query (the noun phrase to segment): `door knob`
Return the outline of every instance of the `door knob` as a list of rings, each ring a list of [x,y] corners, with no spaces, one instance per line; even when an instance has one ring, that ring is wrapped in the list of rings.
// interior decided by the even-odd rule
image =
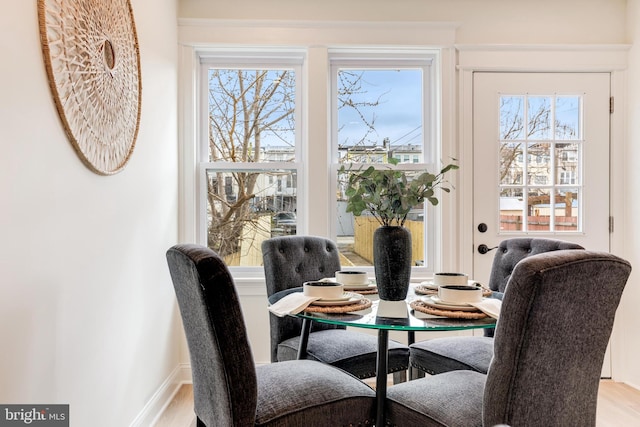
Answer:
[[[485,254],[492,250],[496,249],[499,247],[497,246],[490,248],[485,244],[480,244],[478,247],[478,252],[481,254]]]
[[[486,232],[488,228],[488,226],[484,223],[480,223],[477,227],[478,231],[482,233]]]

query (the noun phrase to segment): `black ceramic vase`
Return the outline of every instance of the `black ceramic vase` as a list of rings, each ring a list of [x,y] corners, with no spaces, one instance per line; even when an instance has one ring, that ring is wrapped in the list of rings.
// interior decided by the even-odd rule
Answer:
[[[373,246],[374,254],[374,265],[376,282],[380,299],[390,301],[399,301],[405,299],[409,288],[412,259],[412,254],[411,235],[408,229],[398,226],[382,226],[375,230]]]

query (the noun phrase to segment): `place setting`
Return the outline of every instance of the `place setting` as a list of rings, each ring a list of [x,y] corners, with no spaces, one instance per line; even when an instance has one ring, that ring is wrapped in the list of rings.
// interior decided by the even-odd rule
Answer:
[[[362,310],[370,307],[372,303],[369,299],[365,298],[362,294],[345,290],[345,286],[343,283],[322,281],[312,281],[303,283],[303,295],[314,299],[310,303],[304,310],[310,312],[337,313],[343,313]]]
[[[361,295],[369,295],[378,293],[378,289],[375,280],[368,277],[368,273],[364,271],[346,270],[342,270],[335,273],[335,277],[329,278],[324,278],[320,280],[324,282],[341,283],[343,286],[344,291],[348,291],[355,292]]]
[[[420,283],[414,286],[414,290],[417,295],[437,295],[439,287],[442,285],[465,285],[482,287],[483,292],[483,296],[487,297],[493,294],[491,290],[475,280],[469,279],[467,274],[461,273],[448,273],[435,273],[432,279],[420,282]]]
[[[463,273],[435,273],[433,281],[420,284],[430,292],[419,292],[416,287],[416,294],[424,295],[410,303],[412,309],[427,314],[452,318],[471,319],[481,319],[487,317],[498,318],[501,304],[500,300],[492,298],[486,298],[492,293],[477,282],[468,279],[467,275]]]
[[[303,311],[311,312],[332,313],[344,313],[363,310],[371,307],[372,301],[366,298],[360,293],[345,290],[345,285],[334,280],[330,280],[322,279],[322,280],[303,282],[302,292],[294,292],[285,296],[275,303],[269,306],[269,311],[280,317],[287,315],[294,315]]]

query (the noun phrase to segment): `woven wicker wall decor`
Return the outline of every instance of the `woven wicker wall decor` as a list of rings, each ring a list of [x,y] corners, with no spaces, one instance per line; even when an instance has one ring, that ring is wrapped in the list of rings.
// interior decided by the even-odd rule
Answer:
[[[93,171],[102,175],[112,175],[122,170],[132,155],[139,128],[141,107],[141,79],[139,45],[130,0],[38,0],[38,15],[42,49],[50,86],[57,109],[67,135],[82,161]]]

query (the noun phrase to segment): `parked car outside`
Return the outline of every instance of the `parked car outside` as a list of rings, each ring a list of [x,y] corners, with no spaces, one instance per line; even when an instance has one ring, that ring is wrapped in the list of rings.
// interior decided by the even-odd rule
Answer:
[[[288,234],[295,234],[297,227],[297,218],[295,212],[279,212],[274,215],[273,220],[274,225],[275,229],[279,229],[278,231],[282,230],[283,233]]]

